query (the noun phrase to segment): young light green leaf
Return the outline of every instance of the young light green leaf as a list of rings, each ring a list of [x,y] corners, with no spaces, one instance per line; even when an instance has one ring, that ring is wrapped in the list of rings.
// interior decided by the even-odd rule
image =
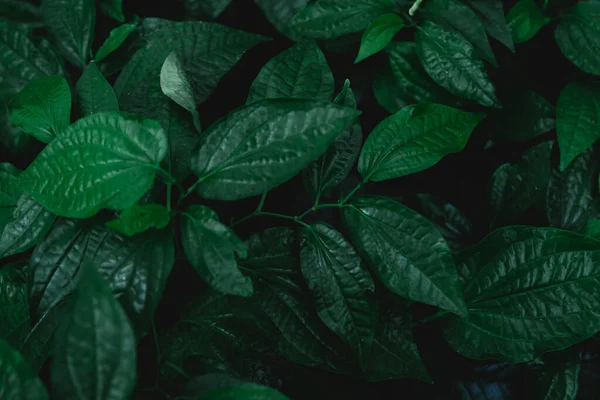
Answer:
[[[492,217],[491,226],[496,227],[512,223],[528,209],[542,200],[546,192],[551,173],[551,166],[550,157],[553,141],[548,141],[537,145],[524,152],[521,161],[515,165],[507,163],[498,167],[490,179],[488,186]]]
[[[270,98],[298,98],[328,100],[332,97],[334,90],[334,78],[324,55],[315,42],[311,40],[304,40],[289,49],[279,54],[267,63],[261,70],[251,86],[248,98],[247,104],[257,101]]]
[[[48,143],[53,140],[55,136],[59,135],[70,125],[71,101],[71,95],[69,86],[65,79],[59,76],[49,76],[36,79],[30,82],[8,105],[8,112],[12,123],[42,142]]]
[[[305,8],[309,1],[310,0],[290,0],[283,2],[280,0],[253,0],[262,11],[269,22],[280,32],[284,35],[296,40],[299,35],[292,33],[289,27],[289,23],[293,16],[297,14],[301,10]]]
[[[550,22],[550,18],[546,16],[534,0],[519,0],[510,10],[507,15],[507,23],[515,43],[521,43],[530,40],[536,35],[538,31]]]
[[[597,50],[600,46],[600,2],[596,1],[583,1],[577,3],[561,15],[561,19],[555,31],[555,40],[565,57],[582,70],[593,75],[600,75],[600,54]]]
[[[416,39],[417,53],[425,70],[435,82],[455,95],[489,107],[499,107],[500,103],[496,96],[494,86],[489,80],[483,62],[476,57],[473,46],[458,33],[446,30],[433,22],[426,21],[416,33]]]
[[[160,83],[162,92],[176,103],[191,113],[193,118],[194,124],[197,131],[201,133],[201,128],[199,114],[197,110],[197,106],[193,91],[182,64],[177,56],[176,52],[171,52],[165,60],[162,66],[160,74]]]
[[[452,254],[437,228],[423,217],[393,200],[375,196],[362,196],[353,201],[351,205],[342,209],[342,216],[352,242],[368,263],[381,282],[394,293],[409,299],[437,306],[459,315],[465,315],[466,311]]]
[[[317,223],[308,228],[304,228],[301,232],[300,267],[314,300],[316,311],[323,323],[349,345],[357,356],[362,366],[366,366],[371,354],[371,346],[378,319],[377,303],[369,293],[376,289],[372,278],[354,249],[338,231],[323,223]]]
[[[454,350],[472,359],[497,359],[513,363],[530,361],[545,352],[563,349],[588,338],[600,330],[599,299],[598,294],[600,270],[600,247],[598,241],[558,229],[515,226],[494,231],[479,243],[465,250],[458,258],[459,273],[464,284],[464,294],[469,316],[464,318],[452,317],[445,318],[444,336]]]
[[[67,61],[82,68],[87,62],[94,36],[94,32],[96,16],[95,0],[42,0],[41,4],[43,17],[46,27],[54,38],[60,51]]]
[[[182,222],[182,243],[186,257],[198,273],[212,288],[223,293],[241,296],[251,296],[253,292],[252,281],[239,271],[236,259],[236,254],[242,259],[246,257],[247,253],[245,245],[228,227],[220,222],[217,214],[212,210],[204,206],[194,205],[188,208],[184,214]]]
[[[494,120],[494,139],[498,141],[522,141],[529,140],[555,129],[556,112],[555,108],[550,102],[540,95],[532,91],[528,91],[517,97],[502,110]]]
[[[105,58],[121,46],[129,36],[130,34],[134,32],[137,26],[137,23],[129,23],[120,26],[111,30],[109,36],[98,50],[95,57],[94,56],[94,61],[99,62]]]
[[[332,0],[316,0],[310,4],[291,19],[289,27],[294,33],[301,35],[318,39],[333,39],[351,33],[360,31],[366,28],[372,20],[383,14],[397,12],[397,7],[393,0],[348,0],[344,1]]]
[[[557,137],[560,153],[560,170],[564,171],[576,156],[583,152],[600,138],[600,133],[597,128],[598,122],[600,118],[600,86],[588,84],[586,85],[574,82],[567,85],[561,92],[558,100],[556,125]]]
[[[59,398],[70,399],[90,399],[115,400],[129,398],[135,385],[136,377],[136,340],[131,326],[126,314],[115,299],[107,283],[98,273],[93,266],[85,265],[73,296],[70,309],[58,328],[55,338],[55,348],[51,372],[53,390]]]
[[[29,313],[27,286],[27,278],[25,272],[16,268],[9,266],[4,266],[0,270],[0,317],[3,322],[0,326],[0,340],[4,340],[13,347],[18,348],[21,344],[24,338],[28,335],[31,325]]]
[[[478,56],[490,62],[494,65],[497,65],[496,59],[488,41],[483,24],[479,19],[473,10],[468,7],[457,0],[428,0],[420,11],[427,19],[438,24],[449,31],[453,31],[461,35],[472,44]]]
[[[483,114],[465,112],[451,107],[430,103],[422,103],[415,106],[407,106],[381,122],[368,137],[362,149],[358,164],[358,169],[365,181],[378,181],[395,178],[421,171],[434,165],[442,159],[445,155],[458,152],[464,148],[471,133],[475,127],[484,116]]]
[[[360,47],[359,52],[354,62],[357,63],[384,49],[393,38],[404,26],[403,20],[399,15],[388,13],[389,14],[384,14],[373,20],[363,34]]]
[[[76,85],[77,95],[79,106],[81,113],[84,117],[97,113],[102,112],[119,111],[118,101],[112,87],[110,85],[99,70],[95,62],[90,62],[79,79]]]
[[[8,400],[48,400],[48,394],[42,382],[26,363],[18,351],[12,348],[4,340],[0,339],[0,398]]]
[[[533,398],[547,400],[575,400],[577,396],[579,388],[579,376],[581,369],[581,362],[578,358],[571,360],[566,360],[562,362],[543,366],[541,371],[537,374],[534,385],[534,391]]]
[[[259,102],[237,109],[225,118],[212,125],[201,138],[192,160],[192,170],[199,179],[196,185],[197,193],[206,198],[224,200],[233,200],[261,194],[277,186],[290,179],[325,152],[330,144],[360,113],[353,109],[319,101],[287,99],[272,99]]]
[[[151,228],[162,229],[166,227],[170,221],[170,213],[163,205],[157,204],[151,204],[139,205],[135,204],[121,212],[118,219],[107,221],[106,226],[115,231],[127,236],[131,236],[145,231]]]
[[[233,386],[213,389],[198,397],[196,400],[234,400],[238,399],[259,400],[290,400],[285,396],[276,390],[268,387],[252,383],[244,383]]]
[[[99,5],[102,12],[106,15],[122,23],[126,20],[123,13],[123,9],[122,0],[100,0]]]
[[[514,53],[514,45],[511,34],[506,22],[504,14],[503,2],[500,0],[464,0],[465,4],[472,9],[481,21],[488,34],[503,44]]]
[[[29,194],[45,208],[57,215],[78,218],[85,218],[94,215],[102,208],[117,209],[125,209],[136,203],[151,186],[158,166],[167,153],[167,139],[164,131],[157,122],[128,114],[110,113],[98,113],[82,119],[70,126],[63,134],[48,145],[19,177],[19,187]]]

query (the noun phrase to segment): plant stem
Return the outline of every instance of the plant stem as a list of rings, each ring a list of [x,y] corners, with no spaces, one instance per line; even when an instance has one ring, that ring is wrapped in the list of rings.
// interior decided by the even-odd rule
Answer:
[[[408,13],[411,17],[417,12],[423,0],[415,0],[415,1],[409,10]]]
[[[349,194],[342,199],[340,200],[339,204],[342,205],[343,205],[363,186],[366,180],[364,180],[358,184]]]
[[[166,204],[166,206],[169,213],[170,213],[172,209],[171,206],[172,188],[172,184],[167,182]]]

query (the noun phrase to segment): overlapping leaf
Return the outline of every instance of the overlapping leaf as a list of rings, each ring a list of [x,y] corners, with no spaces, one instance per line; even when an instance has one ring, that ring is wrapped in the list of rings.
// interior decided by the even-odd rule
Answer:
[[[95,62],[91,62],[86,68],[76,84],[78,102],[81,113],[84,117],[95,113],[106,112],[119,111],[119,107],[117,99],[113,89],[99,70]]]
[[[4,340],[0,339],[0,398],[8,400],[44,400],[48,399],[48,394],[42,382],[25,362],[21,355]]]

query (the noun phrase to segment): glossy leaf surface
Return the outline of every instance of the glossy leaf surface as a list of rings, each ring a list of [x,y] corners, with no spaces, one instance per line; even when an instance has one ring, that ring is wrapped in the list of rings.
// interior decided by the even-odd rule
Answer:
[[[113,89],[99,70],[95,62],[91,62],[84,71],[76,85],[78,102],[83,117],[96,113],[103,112],[119,111],[119,107],[117,99]]]
[[[521,0],[511,8],[507,15],[507,22],[515,43],[519,43],[527,41],[533,38],[541,28],[550,22],[550,18],[546,16],[534,0]]]
[[[364,32],[361,41],[361,45],[355,63],[357,63],[374,54],[384,49],[393,38],[404,26],[403,18],[396,14],[384,14],[375,19]]]
[[[170,221],[170,213],[163,205],[157,204],[152,204],[138,205],[136,204],[124,210],[119,214],[119,218],[114,220],[109,221],[105,224],[111,229],[127,236],[131,236],[145,231],[151,228],[161,229],[165,228]]]

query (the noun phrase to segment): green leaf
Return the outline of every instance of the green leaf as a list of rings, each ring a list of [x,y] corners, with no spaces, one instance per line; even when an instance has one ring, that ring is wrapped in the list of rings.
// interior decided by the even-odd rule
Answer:
[[[239,271],[235,255],[237,254],[240,258],[246,258],[247,252],[244,243],[225,225],[220,222],[217,214],[206,206],[192,205],[185,211],[182,223],[182,242],[184,251],[187,258],[199,275],[213,288],[223,293],[241,296],[251,296],[253,292],[252,281]]]
[[[122,4],[122,0],[100,0],[99,5],[102,12],[106,15],[122,23],[126,20],[123,13]]]
[[[515,43],[521,43],[532,39],[540,29],[550,22],[550,18],[546,16],[534,0],[521,0],[511,8],[507,15],[507,23]]]
[[[383,14],[396,12],[397,8],[393,0],[348,0],[344,1],[332,0],[316,0],[310,4],[291,19],[289,27],[296,34],[319,39],[330,39],[337,38],[344,35],[363,30],[376,18]]]
[[[95,399],[114,400],[128,398],[132,392],[136,382],[136,342],[134,334],[126,314],[114,298],[109,286],[92,266],[85,266],[72,299],[71,308],[59,326],[55,340],[55,348],[51,374],[54,393],[64,399]]]
[[[37,244],[46,234],[50,229],[55,219],[55,215],[46,210],[28,195],[22,195],[19,200],[13,212],[11,217],[1,229],[0,238],[0,258],[23,252]]]
[[[183,0],[184,8],[186,12],[186,16],[189,17],[201,19],[214,19],[218,17],[226,8],[231,2],[231,0]]]
[[[170,221],[170,213],[163,205],[157,204],[152,204],[138,205],[136,204],[120,212],[119,219],[112,220],[107,222],[106,226],[115,231],[127,236],[131,236],[145,231],[151,228],[162,229],[166,227]]]
[[[473,10],[468,7],[457,0],[428,0],[420,11],[427,19],[450,31],[452,31],[462,36],[472,44],[478,56],[490,62],[494,65],[498,65],[487,38],[484,26]]]
[[[288,27],[290,19],[307,5],[309,0],[290,0],[283,2],[279,0],[253,0],[259,8],[260,8],[267,19],[276,29],[284,35],[290,37],[294,38],[298,35],[294,35]]]
[[[557,229],[514,226],[494,231],[479,243],[465,250],[458,258],[459,273],[464,283],[464,294],[469,314],[466,318],[449,317],[445,319],[444,336],[454,350],[472,359],[498,359],[513,363],[530,361],[545,352],[563,349],[588,338],[600,329],[600,320],[598,298],[600,259],[599,243],[595,240]]]
[[[0,398],[8,400],[44,400],[48,399],[48,394],[42,382],[26,363],[22,356],[14,349],[9,346],[4,340],[0,339]]]
[[[6,266],[0,269],[0,318],[3,322],[0,326],[0,340],[4,340],[10,345],[16,348],[21,344],[23,339],[27,336],[31,323],[29,315],[29,311],[27,285],[27,278],[25,272],[9,266]]]
[[[491,225],[495,227],[512,223],[528,209],[542,200],[546,192],[551,173],[551,166],[550,157],[553,141],[548,141],[537,145],[524,152],[520,162],[516,165],[508,163],[498,167],[488,182],[488,191],[490,200],[492,219]]]
[[[287,99],[273,99],[254,103],[238,109],[230,113],[223,119],[212,125],[201,138],[192,160],[192,170],[198,178],[196,190],[204,198],[224,200],[234,200],[264,193],[290,179],[325,152],[330,143],[361,113],[353,109],[319,101]]]
[[[191,113],[193,118],[194,124],[197,131],[201,133],[201,126],[195,98],[192,87],[187,77],[182,64],[174,51],[164,60],[160,74],[160,83],[162,92],[173,101]]]
[[[416,34],[417,53],[425,70],[435,82],[455,95],[489,107],[499,107],[500,103],[496,96],[494,86],[489,80],[483,62],[476,57],[473,46],[458,33],[446,30],[433,22],[425,21]]]
[[[542,369],[537,375],[533,386],[534,390],[533,398],[547,400],[575,400],[579,389],[579,374],[581,370],[581,362],[576,359],[554,364],[546,365]]]
[[[597,125],[600,118],[600,87],[596,85],[582,84],[573,82],[568,84],[561,92],[558,100],[557,109],[557,119],[556,123],[557,137],[560,153],[560,170],[564,171],[576,156],[583,152],[600,138],[600,134],[597,129]]]
[[[360,152],[362,141],[362,130],[359,123],[355,122],[338,135],[325,154],[321,156],[318,160],[310,164],[303,172],[304,184],[310,194],[315,197],[319,197],[323,194],[326,195],[346,178],[350,172]],[[348,80],[346,80],[343,88],[334,101],[333,103],[348,107],[356,107],[356,101]]]
[[[481,21],[488,34],[500,42],[513,52],[515,51],[511,33],[506,22],[504,14],[503,2],[500,0],[464,0],[465,4],[470,7]]]
[[[359,51],[354,63],[357,63],[372,55],[377,53],[384,49],[393,38],[404,26],[403,20],[399,15],[387,13],[380,16],[373,20],[363,34]]]
[[[385,109],[388,113],[393,113],[414,102],[414,99],[404,89],[400,80],[396,77],[392,71],[391,67],[388,62],[376,75],[372,85],[373,93],[379,105]],[[423,71],[429,80],[431,78]]]
[[[555,39],[558,45],[565,57],[582,70],[588,73],[596,75],[600,75],[600,53],[597,51],[600,46],[600,2],[595,0],[591,1],[579,2],[572,7],[566,12],[561,15],[561,19],[555,31]]]
[[[398,95],[406,99],[406,105],[426,101],[451,105],[456,104],[456,99],[452,96],[444,89],[432,80],[423,68],[416,51],[416,46],[414,42],[404,42],[400,41],[390,43],[386,50],[389,56],[389,60],[396,87],[393,91]]]
[[[407,106],[381,122],[368,137],[362,149],[358,164],[358,169],[365,181],[380,181],[400,177],[424,170],[438,163],[445,155],[460,152],[465,146],[472,131],[484,115],[477,113],[468,113],[451,107],[430,103],[422,103],[415,106]]]
[[[264,386],[252,383],[244,383],[229,387],[224,387],[211,390],[200,396],[195,400],[235,400],[239,399],[256,400],[288,400],[288,398],[279,392],[266,386]]]
[[[93,41],[96,16],[94,0],[42,0],[41,4],[43,17],[46,27],[54,38],[60,51],[67,61],[74,65],[83,68],[87,61],[90,53],[91,45]]]
[[[248,98],[246,103],[249,104],[263,99],[282,98],[296,98],[328,100],[332,97],[334,90],[334,78],[323,53],[315,42],[311,40],[304,40],[276,56],[263,67],[251,86]]]
[[[552,170],[546,194],[546,206],[548,222],[550,226],[568,230],[579,231],[583,229],[590,218],[600,218],[600,209],[597,197],[596,182],[599,166],[594,151],[589,150],[575,158],[565,171]]]
[[[78,101],[82,116],[86,117],[92,114],[103,112],[119,111],[118,101],[112,88],[99,70],[95,62],[90,62],[78,81],[76,85]]]
[[[111,113],[98,113],[82,119],[70,126],[63,134],[48,145],[19,177],[19,187],[29,194],[45,208],[57,215],[78,218],[86,218],[94,215],[102,208],[117,209],[125,209],[136,203],[151,186],[159,163],[167,154],[167,140],[163,129],[154,121],[127,114]],[[73,151],[73,146],[78,146],[78,151]]]
[[[30,135],[43,142],[48,143],[63,132],[70,125],[71,95],[69,86],[65,79],[59,76],[40,77],[32,81],[9,103],[8,108],[9,117],[14,124]]]
[[[15,22],[38,24],[41,18],[41,13],[39,7],[25,0],[0,0],[0,20],[7,20]]]
[[[362,196],[353,201],[351,205],[342,209],[342,216],[352,242],[368,263],[381,282],[394,293],[409,299],[437,306],[460,315],[465,315],[466,311],[452,255],[446,243],[435,226],[417,213],[390,199],[374,196]]]
[[[0,222],[3,222],[5,219],[10,217],[20,198],[21,194],[17,189],[17,184],[18,180],[17,177],[21,171],[9,163],[0,163]]]
[[[532,139],[555,129],[556,112],[554,107],[550,102],[540,95],[532,91],[528,91],[514,99],[511,103],[506,106],[494,120],[494,139],[500,141],[523,141]]]
[[[600,238],[600,219],[590,219],[592,220],[588,220],[585,228],[584,233],[585,235],[593,238],[598,239]]]
[[[94,61],[99,62],[105,58],[110,54],[119,48],[125,41],[129,36],[129,35],[135,31],[137,27],[137,23],[129,23],[120,26],[111,30],[109,36],[98,50],[95,57],[94,56]]]
[[[323,323],[349,345],[358,357],[362,366],[366,365],[371,353],[371,346],[378,318],[378,310],[374,298],[367,292],[374,292],[376,285],[354,249],[338,231],[328,225],[319,222],[301,230],[300,268],[314,300],[316,311]]]

